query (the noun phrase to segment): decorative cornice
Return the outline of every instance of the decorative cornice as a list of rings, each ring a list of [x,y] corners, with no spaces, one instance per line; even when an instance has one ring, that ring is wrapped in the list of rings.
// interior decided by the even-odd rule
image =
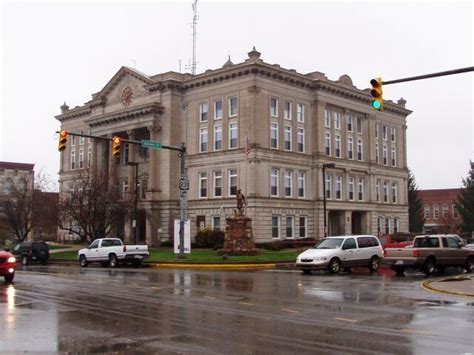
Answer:
[[[56,116],[55,117],[58,121],[62,122],[82,116],[88,115],[92,112],[89,106],[83,106],[81,107],[77,107],[73,109],[68,110],[67,112]]]
[[[96,127],[118,122],[123,121],[140,116],[148,114],[159,114],[157,115],[163,114],[164,108],[161,104],[157,102],[151,103],[124,110],[119,111],[97,117],[91,118],[84,121],[91,127]]]

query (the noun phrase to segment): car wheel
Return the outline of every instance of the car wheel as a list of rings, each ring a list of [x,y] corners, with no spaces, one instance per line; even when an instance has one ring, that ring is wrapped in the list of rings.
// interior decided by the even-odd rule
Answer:
[[[372,272],[377,272],[380,267],[380,260],[377,256],[373,256],[370,261],[369,264],[369,270]]]
[[[470,273],[474,271],[474,257],[469,257],[466,262],[464,268],[467,273]]]
[[[404,266],[393,266],[392,270],[393,269],[395,271],[396,275],[400,276],[404,275],[405,270],[406,272],[406,267]]]
[[[109,254],[109,266],[112,268],[116,268],[118,265],[118,260],[116,255],[115,254],[111,254],[110,256]]]
[[[21,261],[22,261],[22,265],[28,265],[29,261],[29,259],[27,255],[23,255]]]
[[[424,265],[424,273],[427,275],[431,275],[435,273],[436,271],[436,267],[434,258],[430,257],[426,260],[426,261]]]
[[[106,261],[101,261],[100,264],[102,267],[108,267],[109,263]]]
[[[340,272],[341,267],[341,263],[339,259],[335,258],[333,258],[329,263],[328,268],[329,272],[333,274],[336,274]]]
[[[5,282],[12,282],[14,278],[14,272],[13,274],[9,274],[4,276]]]
[[[311,274],[311,270],[309,269],[303,269],[302,272],[303,274],[307,275]]]
[[[88,263],[87,259],[85,255],[81,255],[79,260],[81,268],[82,267],[87,267]]]

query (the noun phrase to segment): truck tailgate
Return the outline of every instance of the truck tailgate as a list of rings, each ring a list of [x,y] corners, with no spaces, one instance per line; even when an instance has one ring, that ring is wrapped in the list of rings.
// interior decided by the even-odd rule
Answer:
[[[413,249],[411,248],[386,248],[385,251],[385,258],[389,258],[393,259],[402,258],[400,259],[407,258],[412,258],[413,256]]]

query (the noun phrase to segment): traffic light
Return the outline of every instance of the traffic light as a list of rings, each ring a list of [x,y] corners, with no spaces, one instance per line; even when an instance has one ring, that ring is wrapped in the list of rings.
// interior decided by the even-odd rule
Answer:
[[[66,149],[66,145],[67,141],[68,133],[66,130],[61,130],[59,134],[59,140],[58,151],[63,151]]]
[[[119,137],[115,136],[112,140],[113,145],[112,150],[112,154],[114,158],[120,158],[120,154],[122,139]]]
[[[371,79],[370,83],[372,86],[372,88],[370,92],[372,97],[371,104],[372,108],[375,110],[381,111],[383,106],[383,99],[382,94],[383,96],[382,85],[382,80],[381,78]]]

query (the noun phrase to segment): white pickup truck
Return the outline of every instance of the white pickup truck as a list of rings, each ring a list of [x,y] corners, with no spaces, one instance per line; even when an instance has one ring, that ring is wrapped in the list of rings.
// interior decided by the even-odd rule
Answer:
[[[93,262],[99,262],[104,267],[109,266],[113,268],[117,267],[119,262],[130,262],[135,266],[139,266],[144,258],[149,256],[148,245],[124,245],[121,239],[117,238],[104,238],[94,240],[91,245],[87,248],[82,249],[78,251],[78,259],[81,267],[87,267],[88,263]]]

